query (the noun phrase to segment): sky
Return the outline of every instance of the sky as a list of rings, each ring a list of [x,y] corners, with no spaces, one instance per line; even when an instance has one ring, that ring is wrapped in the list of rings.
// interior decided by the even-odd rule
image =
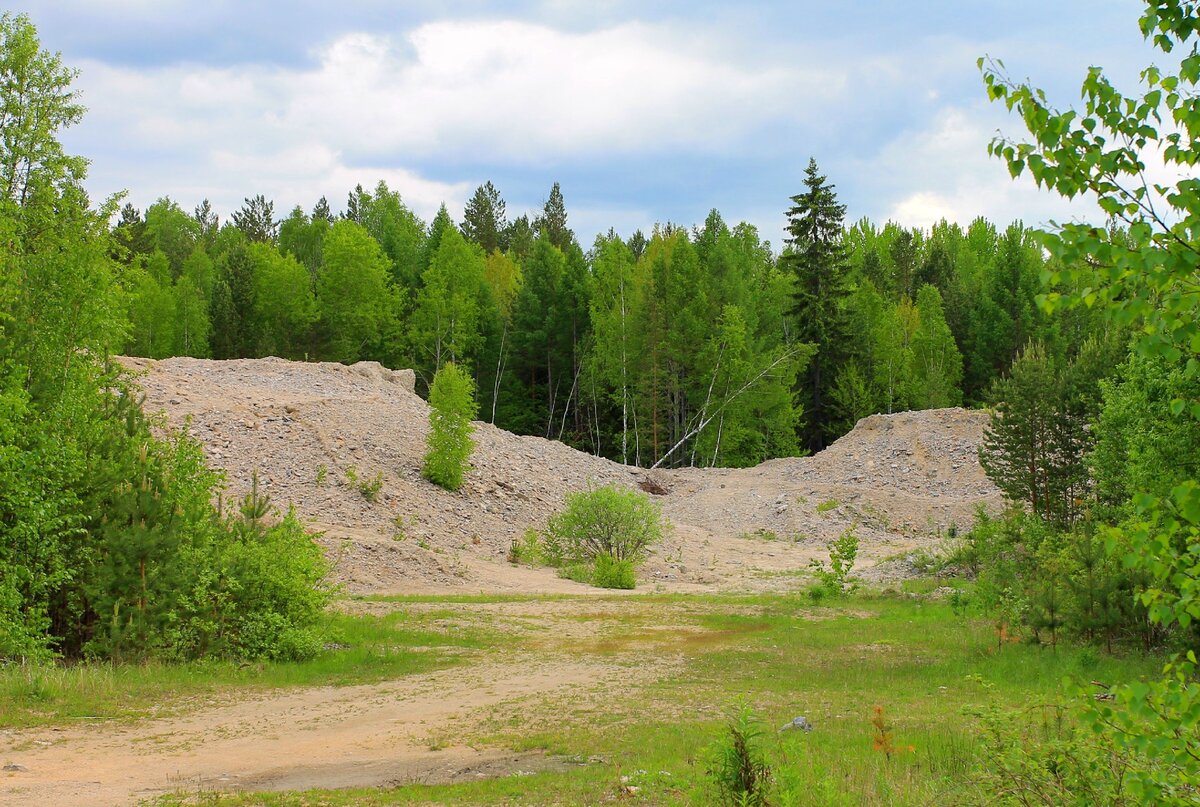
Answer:
[[[505,198],[510,217],[540,209],[553,182],[560,181],[572,226],[586,248],[597,233],[649,231],[657,221],[693,226],[716,207],[727,222],[749,221],[778,248],[791,195],[798,194],[811,156],[847,206],[847,218],[925,227],[943,218],[966,224],[977,216],[1036,225],[1095,216],[1087,204],[1072,206],[1023,179],[1015,181],[985,150],[994,135],[1021,136],[1020,120],[986,99],[976,59],[1000,58],[1015,79],[1029,79],[1062,108],[1078,102],[1080,84],[1089,65],[1102,65],[1120,87],[1131,87],[1154,56],[1135,25],[1142,4],[1131,0],[862,0],[858,2],[626,2],[622,0],[436,3],[432,0],[257,3],[231,0],[30,0],[14,9],[29,14],[46,47],[81,72],[75,84],[89,112],[62,137],[69,150],[91,159],[87,187],[96,200],[123,191],[139,209],[166,195],[189,210],[207,197],[224,219],[248,196],[263,193],[281,218],[297,204],[309,211],[323,194],[338,211],[356,183],[371,189],[381,178],[427,221],[444,202],[456,221],[475,187],[490,179]]]

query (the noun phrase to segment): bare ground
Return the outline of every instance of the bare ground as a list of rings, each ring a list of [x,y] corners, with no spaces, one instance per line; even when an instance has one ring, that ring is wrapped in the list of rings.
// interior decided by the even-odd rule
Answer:
[[[697,627],[694,616],[714,611],[712,606],[578,599],[472,604],[471,619],[501,630],[513,639],[502,648],[483,652],[465,665],[371,685],[299,688],[211,701],[169,717],[65,729],[50,728],[0,732],[0,760],[21,769],[0,773],[0,805],[127,805],[168,793],[194,794],[220,790],[281,790],[384,786],[413,782],[444,783],[586,764],[586,760],[569,760],[493,747],[480,740],[491,721],[506,722],[518,716],[572,713],[636,695],[641,687],[671,676],[700,641],[721,641],[722,633]],[[382,614],[398,607],[386,602],[354,602],[348,607]],[[444,609],[442,603],[404,605],[405,610]]]

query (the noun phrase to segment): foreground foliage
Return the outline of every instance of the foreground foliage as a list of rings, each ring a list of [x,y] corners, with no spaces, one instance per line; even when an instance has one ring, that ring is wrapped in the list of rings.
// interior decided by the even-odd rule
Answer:
[[[1069,197],[1092,193],[1104,213],[1123,226],[1121,230],[1072,222],[1041,238],[1061,267],[1051,273],[1044,303],[1048,311],[1096,309],[1117,326],[1132,328],[1137,357],[1131,361],[1125,386],[1108,387],[1109,408],[1099,424],[1123,430],[1143,403],[1150,418],[1174,423],[1150,427],[1151,435],[1180,434],[1194,442],[1200,403],[1185,392],[1200,374],[1200,296],[1196,282],[1200,256],[1200,182],[1193,173],[1200,156],[1200,105],[1195,88],[1200,78],[1200,6],[1188,0],[1149,0],[1139,22],[1142,33],[1171,65],[1147,67],[1141,74],[1143,88],[1134,94],[1121,93],[1098,68],[1091,68],[1082,86],[1083,110],[1056,110],[1038,88],[1010,81],[999,64],[982,66],[989,95],[1019,113],[1032,138],[1029,142],[994,141],[990,150],[1005,160],[1014,176],[1028,172],[1037,183]],[[1172,488],[1146,478],[1144,463],[1130,447],[1147,446],[1166,459],[1165,444],[1133,429],[1107,437],[1093,467],[1111,476],[1099,485],[1110,517],[1099,529],[1108,552],[1138,577],[1137,604],[1177,652],[1156,682],[1126,682],[1114,688],[1114,699],[1083,710],[1081,714],[1123,764],[1119,772],[1099,764],[1113,795],[1119,790],[1137,803],[1192,804],[1200,793],[1200,685],[1197,681],[1197,622],[1200,618],[1200,483],[1189,460],[1183,469],[1150,465],[1173,477]],[[1158,181],[1146,168],[1150,160],[1163,162],[1168,177]],[[1127,480],[1111,474],[1127,462],[1135,474]],[[1154,377],[1166,378],[1169,402]],[[1147,375],[1147,362],[1158,371]]]
[[[438,620],[500,629],[482,659],[610,663],[618,670],[659,666],[660,674],[631,680],[623,674],[598,693],[597,684],[563,687],[544,695],[474,713],[477,719],[457,721],[441,741],[484,749],[504,748],[521,755],[511,771],[476,781],[282,793],[201,794],[199,803],[303,805],[400,804],[581,804],[624,803],[712,805],[752,789],[771,805],[913,805],[969,803],[987,774],[986,727],[963,712],[1022,708],[1034,703],[1068,703],[1074,697],[1070,681],[1134,679],[1154,669],[1154,663],[1137,658],[1099,657],[1089,649],[1064,645],[1056,651],[1018,643],[996,648],[990,623],[977,619],[962,620],[947,604],[922,598],[863,595],[817,607],[805,596],[591,596],[583,597],[494,597],[398,598],[397,607],[434,601]],[[808,718],[813,731],[779,729],[801,714]],[[738,703],[744,703],[758,719],[739,720]],[[585,621],[590,639],[581,639],[576,628]]]
[[[226,516],[213,507],[220,490],[220,478],[206,467],[198,444],[181,434],[160,439],[162,428],[143,415],[136,386],[108,358],[126,337],[130,278],[111,257],[113,246],[107,223],[114,205],[92,208],[83,189],[84,160],[66,155],[57,139],[60,130],[77,122],[83,113],[70,86],[76,74],[41,47],[32,24],[23,16],[0,17],[0,89],[6,114],[0,124],[0,392],[0,659],[40,659],[55,655],[124,658],[200,656],[298,658],[312,655],[321,646],[314,628],[328,595],[320,589],[326,564],[294,514],[277,519],[257,493],[242,512]]]

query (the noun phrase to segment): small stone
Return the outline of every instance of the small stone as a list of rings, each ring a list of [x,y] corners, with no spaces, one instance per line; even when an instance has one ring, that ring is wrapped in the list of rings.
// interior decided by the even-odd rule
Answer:
[[[791,721],[780,728],[780,731],[799,730],[807,732],[811,732],[814,728],[805,716],[798,716]]]
[[[27,771],[27,768],[19,764],[13,763],[8,763],[3,766],[2,770],[6,772],[22,772]]]

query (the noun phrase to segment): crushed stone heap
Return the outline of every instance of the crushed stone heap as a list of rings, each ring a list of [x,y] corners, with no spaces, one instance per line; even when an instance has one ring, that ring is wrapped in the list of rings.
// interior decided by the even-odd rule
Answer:
[[[1000,494],[981,471],[976,454],[988,418],[984,413],[950,409],[871,416],[818,456],[773,460],[749,469],[684,469],[650,472],[595,457],[550,440],[515,435],[487,424],[478,423],[473,468],[462,491],[450,494],[419,477],[429,419],[427,405],[415,392],[412,370],[393,371],[371,361],[351,365],[294,362],[273,358],[231,361],[122,358],[121,362],[138,375],[148,412],[164,412],[170,425],[185,429],[202,444],[212,464],[226,472],[229,501],[245,495],[254,473],[277,507],[292,505],[323,535],[318,539],[335,563],[337,577],[348,593],[462,591],[583,591],[578,584],[556,578],[552,571],[514,567],[504,561],[511,543],[560,508],[565,494],[595,484],[620,483],[653,491],[675,528],[644,568],[643,578],[665,590],[776,590],[796,586],[809,559],[825,557],[824,543],[852,526],[860,538],[860,569],[881,579],[903,573],[906,554],[935,547],[947,526],[967,527],[978,507],[999,508]],[[383,485],[371,501],[353,480],[370,482],[379,474]]]

